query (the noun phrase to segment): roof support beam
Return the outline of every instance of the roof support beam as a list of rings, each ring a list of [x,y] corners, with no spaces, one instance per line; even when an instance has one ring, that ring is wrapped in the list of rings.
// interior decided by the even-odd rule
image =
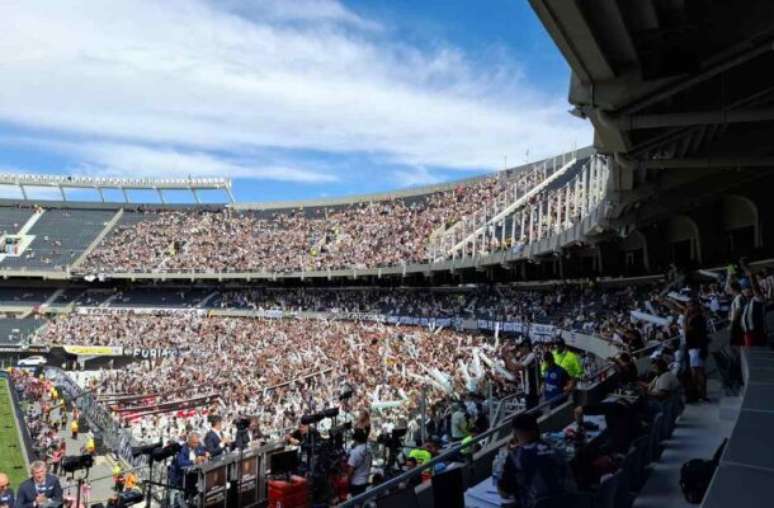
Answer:
[[[632,114],[658,103],[682,91],[692,88],[692,87],[728,70],[738,66],[755,58],[774,50],[774,43],[767,41],[766,43],[760,44],[749,49],[726,60],[711,66],[691,77],[686,79],[679,79],[650,95],[634,102],[622,110],[621,113],[626,114]]]
[[[655,159],[637,162],[638,167],[642,167],[652,169],[685,169],[708,168],[715,168],[734,169],[748,167],[765,167],[774,168],[774,157],[715,157],[717,158]]]
[[[774,108],[766,108],[768,109],[695,112],[660,114],[628,115],[617,119],[617,123],[621,129],[628,130],[644,129],[668,127],[679,127],[697,125],[770,121],[774,119]]]

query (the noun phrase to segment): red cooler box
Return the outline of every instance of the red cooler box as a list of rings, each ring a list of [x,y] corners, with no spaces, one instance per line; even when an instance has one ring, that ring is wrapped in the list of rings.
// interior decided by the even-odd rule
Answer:
[[[292,476],[290,481],[278,480],[269,480],[268,485],[268,508],[309,508],[309,487],[306,479],[299,476]]]

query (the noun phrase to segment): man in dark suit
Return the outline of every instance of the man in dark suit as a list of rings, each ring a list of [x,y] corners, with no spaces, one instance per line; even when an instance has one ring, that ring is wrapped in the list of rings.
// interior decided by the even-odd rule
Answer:
[[[63,501],[63,492],[59,480],[56,476],[49,474],[45,463],[41,461],[35,461],[30,465],[31,478],[27,479],[20,485],[17,493],[16,508],[39,508],[58,507],[62,505]]]
[[[170,481],[173,487],[183,488],[183,481],[186,471],[192,466],[203,463],[207,461],[208,455],[206,448],[201,443],[201,439],[199,434],[195,432],[188,433],[188,439],[175,457],[170,467]]]
[[[228,443],[222,438],[222,419],[218,416],[213,416],[211,419],[211,430],[208,431],[204,439],[204,443],[209,456],[214,459],[222,455],[226,450]]]

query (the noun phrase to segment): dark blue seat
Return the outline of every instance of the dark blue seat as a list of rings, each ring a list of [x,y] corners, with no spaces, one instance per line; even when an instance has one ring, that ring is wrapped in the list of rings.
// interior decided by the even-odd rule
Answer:
[[[586,493],[567,493],[565,494],[538,499],[534,505],[534,508],[593,508],[593,496]]]

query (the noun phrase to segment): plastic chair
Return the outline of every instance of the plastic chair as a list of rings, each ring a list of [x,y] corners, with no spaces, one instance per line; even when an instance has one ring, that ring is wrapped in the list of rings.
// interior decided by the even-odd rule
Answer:
[[[633,483],[635,470],[636,452],[633,448],[627,454],[624,459],[621,469],[621,477],[619,486],[616,493],[616,508],[628,508],[632,505],[634,497],[631,493],[633,489]]]
[[[662,449],[661,445],[661,441],[664,413],[658,413],[653,420],[650,432],[651,461],[656,461],[660,458]]]
[[[600,487],[595,494],[593,502],[594,508],[615,508],[616,495],[621,483],[622,470],[618,470],[601,481]]]
[[[642,436],[634,441],[633,445],[634,451],[634,459],[632,467],[632,480],[630,486],[630,491],[640,491],[646,480],[646,468],[648,464],[649,446],[650,436]]]
[[[671,428],[673,416],[673,406],[670,401],[663,401],[662,404],[663,412],[663,416],[661,432],[661,441],[668,440],[671,435],[670,427]]]

